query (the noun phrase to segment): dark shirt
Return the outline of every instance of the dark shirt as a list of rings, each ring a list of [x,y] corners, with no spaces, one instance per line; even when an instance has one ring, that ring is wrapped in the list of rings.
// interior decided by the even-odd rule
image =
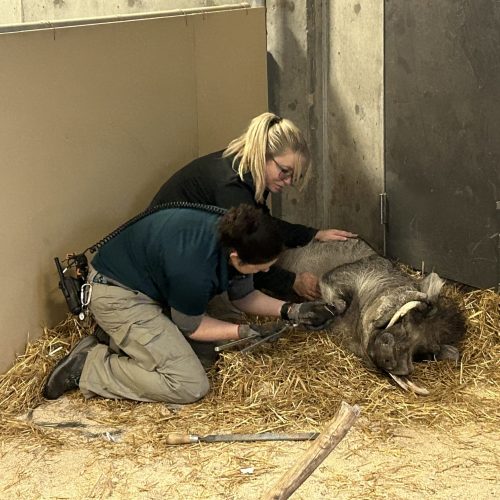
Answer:
[[[217,206],[228,209],[244,203],[261,208],[268,213],[269,209],[265,203],[256,203],[255,198],[255,186],[251,174],[247,173],[242,180],[232,166],[233,156],[222,158],[222,150],[194,160],[178,171],[167,180],[153,199],[151,206],[177,201],[191,202]],[[259,273],[254,276],[254,281],[256,288],[268,290],[279,296],[290,295],[295,278],[295,274],[274,266],[269,273]],[[298,224],[292,224],[276,218],[285,244],[289,248],[304,246],[312,240],[318,230],[313,228]],[[264,198],[266,201],[270,191],[265,190]]]
[[[186,316],[199,316],[203,314],[210,299],[214,296],[227,290],[229,286],[228,263],[228,252],[219,244],[217,227],[219,215],[200,210],[182,208],[162,210],[147,216],[128,227],[102,246],[92,262],[93,267],[102,274],[134,290],[138,290],[164,306],[169,306]]]

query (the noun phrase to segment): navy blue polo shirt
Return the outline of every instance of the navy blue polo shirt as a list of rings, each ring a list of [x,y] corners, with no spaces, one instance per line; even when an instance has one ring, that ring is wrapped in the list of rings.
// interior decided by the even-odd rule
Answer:
[[[218,230],[219,215],[198,209],[175,208],[161,210],[147,216],[128,227],[100,248],[92,263],[93,267],[102,274],[132,289],[140,291],[164,306],[168,306],[188,316],[198,316],[203,314],[210,299],[228,289],[228,254],[219,243]]]

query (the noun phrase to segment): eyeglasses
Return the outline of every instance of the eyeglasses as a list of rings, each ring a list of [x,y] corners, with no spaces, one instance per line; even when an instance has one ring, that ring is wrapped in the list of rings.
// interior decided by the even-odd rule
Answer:
[[[278,168],[279,172],[278,176],[280,180],[287,180],[292,178],[294,172],[293,169],[287,168],[282,166],[272,157],[273,162],[275,163]]]

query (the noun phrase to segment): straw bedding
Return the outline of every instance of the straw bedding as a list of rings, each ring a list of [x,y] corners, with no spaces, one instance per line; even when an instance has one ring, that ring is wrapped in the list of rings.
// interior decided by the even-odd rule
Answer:
[[[294,331],[275,343],[247,355],[235,352],[225,353],[210,373],[212,391],[200,402],[180,408],[158,403],[150,404],[127,401],[113,401],[97,398],[87,401],[77,392],[71,394],[68,399],[82,416],[89,415],[100,424],[127,429],[122,445],[131,444],[135,447],[152,445],[158,454],[164,452],[163,439],[166,433],[174,431],[195,433],[234,432],[293,431],[320,430],[323,424],[335,415],[342,400],[361,406],[363,418],[356,425],[366,433],[388,434],[394,427],[424,424],[428,426],[447,426],[475,422],[493,429],[498,423],[498,404],[500,373],[500,297],[493,291],[487,290],[464,293],[455,287],[447,286],[446,293],[460,303],[467,317],[468,333],[462,347],[462,358],[458,366],[450,362],[418,363],[411,379],[431,391],[431,396],[423,397],[401,391],[383,374],[367,370],[360,360],[340,346],[333,332],[316,332]],[[81,324],[73,317],[53,329],[45,329],[41,338],[27,346],[25,354],[19,357],[12,368],[0,378],[0,434],[5,440],[10,436],[23,436],[28,447],[33,442],[55,447],[68,440],[68,434],[35,425],[24,417],[42,402],[41,389],[55,362],[67,353],[75,342],[90,331],[91,323]],[[93,446],[106,446],[106,441],[96,440]],[[118,444],[113,447],[113,453],[119,454],[122,446]],[[75,433],[69,439],[81,440],[83,435]]]

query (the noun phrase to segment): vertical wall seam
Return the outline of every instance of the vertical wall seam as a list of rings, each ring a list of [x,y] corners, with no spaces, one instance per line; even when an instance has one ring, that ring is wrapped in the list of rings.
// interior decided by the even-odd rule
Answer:
[[[198,74],[198,67],[199,67],[197,59],[198,58],[197,43],[197,22],[199,22],[199,19],[193,18],[193,28],[192,26],[193,35],[192,36],[193,42],[194,78],[194,84],[196,95],[196,114],[195,112],[196,120],[196,135],[195,139],[196,157],[200,157],[200,143],[199,139],[200,135],[199,104],[199,100],[200,98],[199,94],[198,81],[199,81]],[[189,28],[188,16],[186,13],[186,27]],[[205,22],[205,18],[203,15],[202,22]]]
[[[386,57],[386,5],[384,1],[382,4],[382,82],[381,97],[380,97],[382,109],[380,115],[382,122],[381,131],[382,129],[382,149],[381,154],[382,176],[382,180],[384,199],[384,209],[385,213],[384,218],[384,223],[382,226],[382,236],[383,256],[387,255],[387,232],[389,220],[388,219],[388,211],[387,207],[388,201],[387,196],[386,173],[386,104],[385,106],[386,98],[386,63],[385,65]]]
[[[329,193],[331,193],[333,186],[329,185],[328,170],[329,147],[328,132],[328,105],[329,61],[329,34],[330,22],[328,9],[329,5],[328,0],[322,0],[321,5],[321,27],[322,31],[321,36],[321,70],[322,74],[321,83],[322,102],[321,117],[321,124],[322,128],[321,137],[321,160],[322,166],[321,171],[323,182],[321,183],[322,195],[322,211],[321,218],[324,224],[328,227],[332,226],[330,211],[330,198]]]

